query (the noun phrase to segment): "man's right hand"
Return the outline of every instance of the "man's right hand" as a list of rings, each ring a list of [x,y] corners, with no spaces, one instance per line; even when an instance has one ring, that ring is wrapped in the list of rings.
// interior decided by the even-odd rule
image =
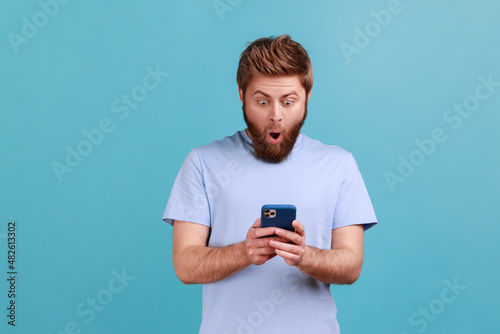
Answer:
[[[246,253],[248,258],[252,264],[259,265],[263,264],[275,256],[276,256],[275,248],[271,247],[268,243],[272,240],[277,240],[283,242],[287,242],[288,240],[277,236],[262,238],[260,237],[269,236],[275,234],[276,227],[271,227],[261,228],[261,220],[262,219],[258,218],[251,227],[248,231],[246,236],[245,243],[245,247]]]

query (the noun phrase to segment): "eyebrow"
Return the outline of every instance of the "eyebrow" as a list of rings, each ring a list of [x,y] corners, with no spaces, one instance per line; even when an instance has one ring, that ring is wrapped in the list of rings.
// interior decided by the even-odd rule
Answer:
[[[261,94],[268,98],[270,97],[270,95],[260,90],[258,90],[254,92],[253,95]],[[281,98],[285,98],[291,95],[295,95],[299,96],[299,95],[296,91],[292,91],[288,93],[281,96]]]

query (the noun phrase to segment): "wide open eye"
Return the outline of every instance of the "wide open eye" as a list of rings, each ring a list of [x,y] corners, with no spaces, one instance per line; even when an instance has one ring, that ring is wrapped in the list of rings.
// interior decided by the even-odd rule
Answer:
[[[291,100],[286,100],[282,103],[286,106],[292,106],[294,102]]]
[[[259,100],[257,101],[259,105],[263,106],[267,105],[267,101],[265,100]]]

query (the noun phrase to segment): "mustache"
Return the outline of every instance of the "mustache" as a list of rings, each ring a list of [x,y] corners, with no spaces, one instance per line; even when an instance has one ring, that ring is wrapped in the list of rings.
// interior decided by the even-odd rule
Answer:
[[[283,122],[277,122],[271,121],[264,127],[264,131],[268,130],[281,131],[285,131],[286,129],[286,128],[283,124]]]

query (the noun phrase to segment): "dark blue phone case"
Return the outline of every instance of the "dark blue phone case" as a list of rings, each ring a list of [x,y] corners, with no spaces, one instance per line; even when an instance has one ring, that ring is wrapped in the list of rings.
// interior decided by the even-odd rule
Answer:
[[[296,219],[296,208],[294,205],[274,204],[268,204],[261,207],[261,227],[277,227],[292,231],[295,230],[291,223]]]

